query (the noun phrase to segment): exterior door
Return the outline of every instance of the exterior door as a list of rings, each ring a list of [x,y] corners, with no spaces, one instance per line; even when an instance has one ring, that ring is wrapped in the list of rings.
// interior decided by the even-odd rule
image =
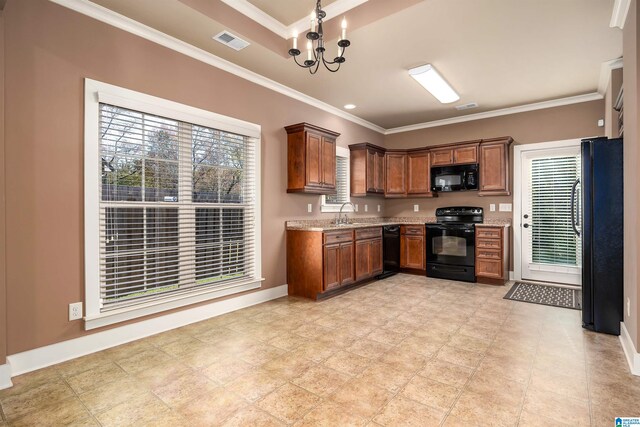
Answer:
[[[521,280],[541,281],[572,285],[581,285],[581,244],[580,237],[576,235],[573,229],[573,209],[579,206],[578,182],[581,172],[581,161],[580,144],[565,147],[537,149],[521,152],[521,205],[520,218],[514,218],[516,233],[520,233],[521,267]]]

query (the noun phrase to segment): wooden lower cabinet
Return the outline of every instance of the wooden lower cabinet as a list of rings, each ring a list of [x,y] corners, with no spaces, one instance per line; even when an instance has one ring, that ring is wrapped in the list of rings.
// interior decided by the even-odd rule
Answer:
[[[355,246],[355,280],[358,281],[364,280],[372,277],[382,272],[383,263],[382,256],[382,238],[375,238],[366,240],[356,241]]]
[[[287,272],[288,294],[292,295],[315,299],[322,297],[326,293],[373,278],[383,270],[382,245],[382,227],[370,227],[363,229],[334,231],[328,232],[297,230],[287,230]]]
[[[426,266],[425,229],[424,225],[401,225],[400,250],[400,267],[405,269],[420,270],[425,270]]]
[[[477,282],[498,285],[503,285],[508,280],[509,246],[508,248],[509,227],[495,227],[483,226],[477,225],[476,230],[475,263]]]

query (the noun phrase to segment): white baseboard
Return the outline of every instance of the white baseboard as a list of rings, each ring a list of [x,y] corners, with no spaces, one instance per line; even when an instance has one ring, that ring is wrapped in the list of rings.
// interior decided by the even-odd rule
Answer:
[[[621,333],[619,337],[632,374],[640,377],[640,354],[636,350],[633,342],[629,334],[624,322],[621,322]]]
[[[224,300],[180,311],[96,333],[11,355],[7,357],[8,364],[0,366],[0,388],[11,385],[10,377],[19,375],[102,350],[183,326],[285,296],[288,294],[287,285],[283,285]],[[4,369],[8,369],[8,382],[5,378],[5,373]]]
[[[509,279],[510,281],[514,281],[515,279],[515,275],[514,271],[509,271]]]
[[[7,364],[0,365],[0,390],[8,388],[12,386],[13,384],[11,380],[11,368],[8,362]]]

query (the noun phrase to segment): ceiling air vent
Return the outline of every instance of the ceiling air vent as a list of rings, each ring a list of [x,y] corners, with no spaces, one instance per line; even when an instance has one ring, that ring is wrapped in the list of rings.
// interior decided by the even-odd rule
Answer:
[[[476,108],[478,107],[478,104],[476,102],[473,102],[462,105],[456,106],[455,108],[459,111]]]
[[[250,45],[250,43],[232,34],[227,31],[223,31],[213,37],[213,39],[237,51],[241,50]]]

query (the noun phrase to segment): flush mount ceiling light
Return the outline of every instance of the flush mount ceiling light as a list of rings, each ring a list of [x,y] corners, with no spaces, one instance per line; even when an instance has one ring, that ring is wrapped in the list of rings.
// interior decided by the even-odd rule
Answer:
[[[345,49],[350,45],[350,41],[346,39],[346,30],[347,26],[346,19],[343,19],[341,27],[341,37],[337,44],[337,52],[332,62],[325,59],[325,55],[329,55],[325,47],[323,28],[323,21],[326,16],[325,12],[322,8],[320,0],[318,0],[314,11],[311,12],[310,23],[310,30],[306,35],[307,42],[306,43],[307,59],[302,63],[298,62],[297,57],[302,53],[298,48],[298,35],[296,31],[293,35],[292,42],[292,48],[287,52],[293,57],[296,64],[303,68],[307,68],[311,74],[315,74],[322,63],[326,69],[332,72],[337,72],[341,64],[345,62],[344,53]]]
[[[352,104],[348,104],[344,105],[344,108],[348,110],[351,110],[356,108],[356,105]]]
[[[459,96],[455,91],[443,78],[431,64],[425,65],[410,69],[409,74],[435,97],[440,103],[449,103],[457,101],[461,98]]]

